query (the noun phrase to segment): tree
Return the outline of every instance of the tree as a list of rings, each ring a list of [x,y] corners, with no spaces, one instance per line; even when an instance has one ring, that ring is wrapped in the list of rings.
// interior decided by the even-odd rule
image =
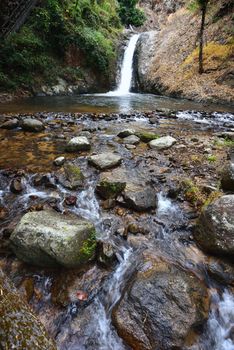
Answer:
[[[209,1],[210,0],[197,0],[198,5],[201,11],[201,24],[199,34],[199,71],[198,69],[199,74],[202,74],[204,72],[203,63],[203,56],[204,38],[205,19],[206,17],[207,8]]]

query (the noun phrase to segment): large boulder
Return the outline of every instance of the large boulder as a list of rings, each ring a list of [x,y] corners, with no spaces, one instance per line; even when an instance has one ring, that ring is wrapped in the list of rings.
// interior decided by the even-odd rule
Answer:
[[[146,252],[142,265],[135,277],[127,287],[124,296],[115,308],[113,312],[113,321],[118,333],[131,348],[135,350],[162,350],[181,349],[192,340],[196,341],[196,332],[199,328],[207,320],[209,309],[208,294],[205,286],[202,281],[191,272],[162,259],[157,257],[152,253]]]
[[[234,163],[230,162],[223,168],[221,176],[221,185],[224,190],[230,191],[234,192]]]
[[[50,339],[43,326],[33,313],[29,307],[16,290],[14,286],[0,270],[0,321],[0,349],[9,349],[26,350],[24,349],[57,350],[54,342]]]
[[[17,257],[21,260],[34,265],[49,267],[61,265],[67,267],[76,267],[92,259],[94,256],[96,245],[94,226],[86,220],[69,215],[63,215],[51,210],[45,210],[37,212],[30,212],[24,215],[10,237],[11,246]]]
[[[120,165],[122,159],[120,155],[108,152],[107,152],[99,154],[91,156],[88,160],[90,164],[96,167],[101,170],[104,170],[112,168],[116,166]]]
[[[206,251],[215,254],[222,255],[226,255],[227,257],[234,258],[234,195],[225,195],[216,200],[205,208],[200,215],[194,237],[197,243]]]
[[[23,130],[28,131],[35,132],[39,132],[45,129],[45,128],[44,124],[40,121],[35,119],[30,118],[26,118],[21,122],[21,126]]]
[[[75,137],[68,141],[70,142],[67,143],[66,150],[68,152],[72,152],[87,151],[91,149],[91,146],[89,140],[84,136],[78,136],[80,137]]]
[[[149,144],[150,148],[158,150],[162,150],[170,148],[171,146],[175,144],[177,140],[174,138],[170,136],[164,136],[166,137],[161,137],[157,139],[150,141]]]

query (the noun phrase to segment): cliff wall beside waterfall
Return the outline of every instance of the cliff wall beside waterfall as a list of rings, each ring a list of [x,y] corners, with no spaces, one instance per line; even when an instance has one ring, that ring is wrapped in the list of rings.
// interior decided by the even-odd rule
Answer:
[[[203,101],[229,102],[234,101],[234,64],[233,60],[234,50],[233,27],[233,2],[230,0],[220,0],[209,4],[206,18],[204,59],[204,74],[198,75],[198,34],[200,23],[200,15],[194,1],[181,1],[165,0],[161,1],[153,0],[141,0],[140,5],[144,8],[147,18],[143,30],[150,33],[143,34],[138,44],[138,53],[135,59],[137,82],[137,86],[140,91],[186,98]]]

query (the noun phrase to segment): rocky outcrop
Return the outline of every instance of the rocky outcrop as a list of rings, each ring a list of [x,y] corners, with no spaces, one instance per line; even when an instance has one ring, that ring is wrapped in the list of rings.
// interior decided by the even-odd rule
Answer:
[[[134,279],[128,286],[122,299],[113,312],[113,322],[117,329],[118,333],[130,347],[136,350],[162,350],[181,349],[192,336],[194,341],[196,332],[203,324],[207,318],[209,307],[207,290],[203,283],[193,274],[160,258],[157,258],[154,253],[148,251],[144,253],[144,260],[140,269],[137,273]]]
[[[12,249],[18,258],[30,264],[48,267],[61,265],[67,267],[76,267],[92,259],[94,256],[96,244],[94,226],[86,220],[75,217],[76,216],[63,215],[51,210],[43,210],[38,212],[30,212],[24,215],[15,229],[10,238]]]
[[[206,251],[212,254],[216,254],[229,257],[230,258],[234,258],[234,195],[227,195],[221,197],[205,208],[202,212],[199,219],[194,237],[198,244]]]
[[[27,349],[56,350],[54,342],[50,339],[43,326],[33,313],[26,303],[18,293],[13,285],[7,277],[0,271],[0,316],[0,349],[12,349],[23,350]]]

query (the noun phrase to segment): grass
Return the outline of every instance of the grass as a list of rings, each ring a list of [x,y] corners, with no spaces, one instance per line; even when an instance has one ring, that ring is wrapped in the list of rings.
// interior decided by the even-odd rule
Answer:
[[[217,157],[214,155],[208,155],[207,158],[208,162],[213,163],[211,162],[216,162],[217,161]]]

